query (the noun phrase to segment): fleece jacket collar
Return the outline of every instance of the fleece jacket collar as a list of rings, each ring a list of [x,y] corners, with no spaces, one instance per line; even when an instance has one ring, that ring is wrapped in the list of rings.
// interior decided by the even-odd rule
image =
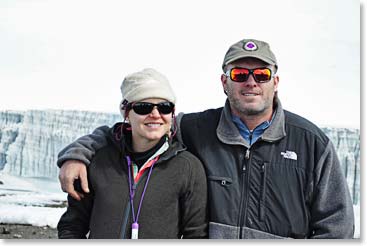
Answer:
[[[250,147],[249,144],[241,135],[238,129],[232,119],[232,115],[229,102],[227,98],[227,100],[221,114],[217,129],[216,130],[217,135],[220,140],[221,141],[226,144],[237,145],[242,145],[248,148]],[[275,115],[273,120],[270,126],[266,129],[261,137],[262,141],[273,142],[279,140],[286,136],[285,127],[285,118],[283,108],[278,98],[276,101]]]

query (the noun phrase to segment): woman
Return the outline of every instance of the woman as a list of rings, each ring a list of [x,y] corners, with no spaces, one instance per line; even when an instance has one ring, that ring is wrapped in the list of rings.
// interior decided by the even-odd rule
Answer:
[[[125,77],[121,87],[123,99],[119,107],[125,122],[116,124],[110,129],[109,144],[98,151],[88,167],[88,176],[90,193],[84,194],[84,198],[80,202],[68,196],[69,205],[66,212],[62,216],[58,224],[58,230],[59,238],[95,238],[207,238],[207,189],[205,172],[201,163],[196,157],[191,154],[174,138],[175,120],[174,109],[176,100],[168,81],[163,75],[152,69],[146,69]]]

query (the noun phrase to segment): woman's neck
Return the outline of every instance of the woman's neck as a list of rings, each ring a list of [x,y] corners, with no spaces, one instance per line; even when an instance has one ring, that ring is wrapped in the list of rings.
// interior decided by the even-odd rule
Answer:
[[[133,151],[136,152],[144,152],[151,149],[152,148],[159,142],[159,139],[152,141],[134,141],[134,138],[132,143]]]
[[[131,147],[133,152],[137,153],[141,153],[149,150],[153,148],[161,141],[165,141],[163,139],[164,136],[160,137],[162,138],[152,140],[144,138],[140,138],[136,136],[132,135],[131,142]]]

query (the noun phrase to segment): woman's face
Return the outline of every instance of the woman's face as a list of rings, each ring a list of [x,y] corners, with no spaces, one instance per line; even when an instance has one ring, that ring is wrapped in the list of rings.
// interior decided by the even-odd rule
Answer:
[[[137,114],[132,108],[128,114],[128,118],[131,125],[133,141],[136,144],[141,143],[158,142],[162,136],[169,133],[171,127],[172,119],[172,112],[168,114],[164,114],[159,112],[156,105],[151,112],[144,115]],[[167,102],[166,100],[157,98],[150,98],[139,101],[144,102],[156,104],[163,102]]]

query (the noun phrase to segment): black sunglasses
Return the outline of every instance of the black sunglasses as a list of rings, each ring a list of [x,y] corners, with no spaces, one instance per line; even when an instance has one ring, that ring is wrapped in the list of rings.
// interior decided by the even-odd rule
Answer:
[[[162,102],[157,104],[146,102],[136,102],[129,105],[128,104],[128,109],[133,109],[133,111],[137,114],[141,115],[145,115],[150,114],[153,110],[155,106],[156,106],[160,114],[169,114],[173,112],[174,110],[175,105],[173,103],[169,102]]]

